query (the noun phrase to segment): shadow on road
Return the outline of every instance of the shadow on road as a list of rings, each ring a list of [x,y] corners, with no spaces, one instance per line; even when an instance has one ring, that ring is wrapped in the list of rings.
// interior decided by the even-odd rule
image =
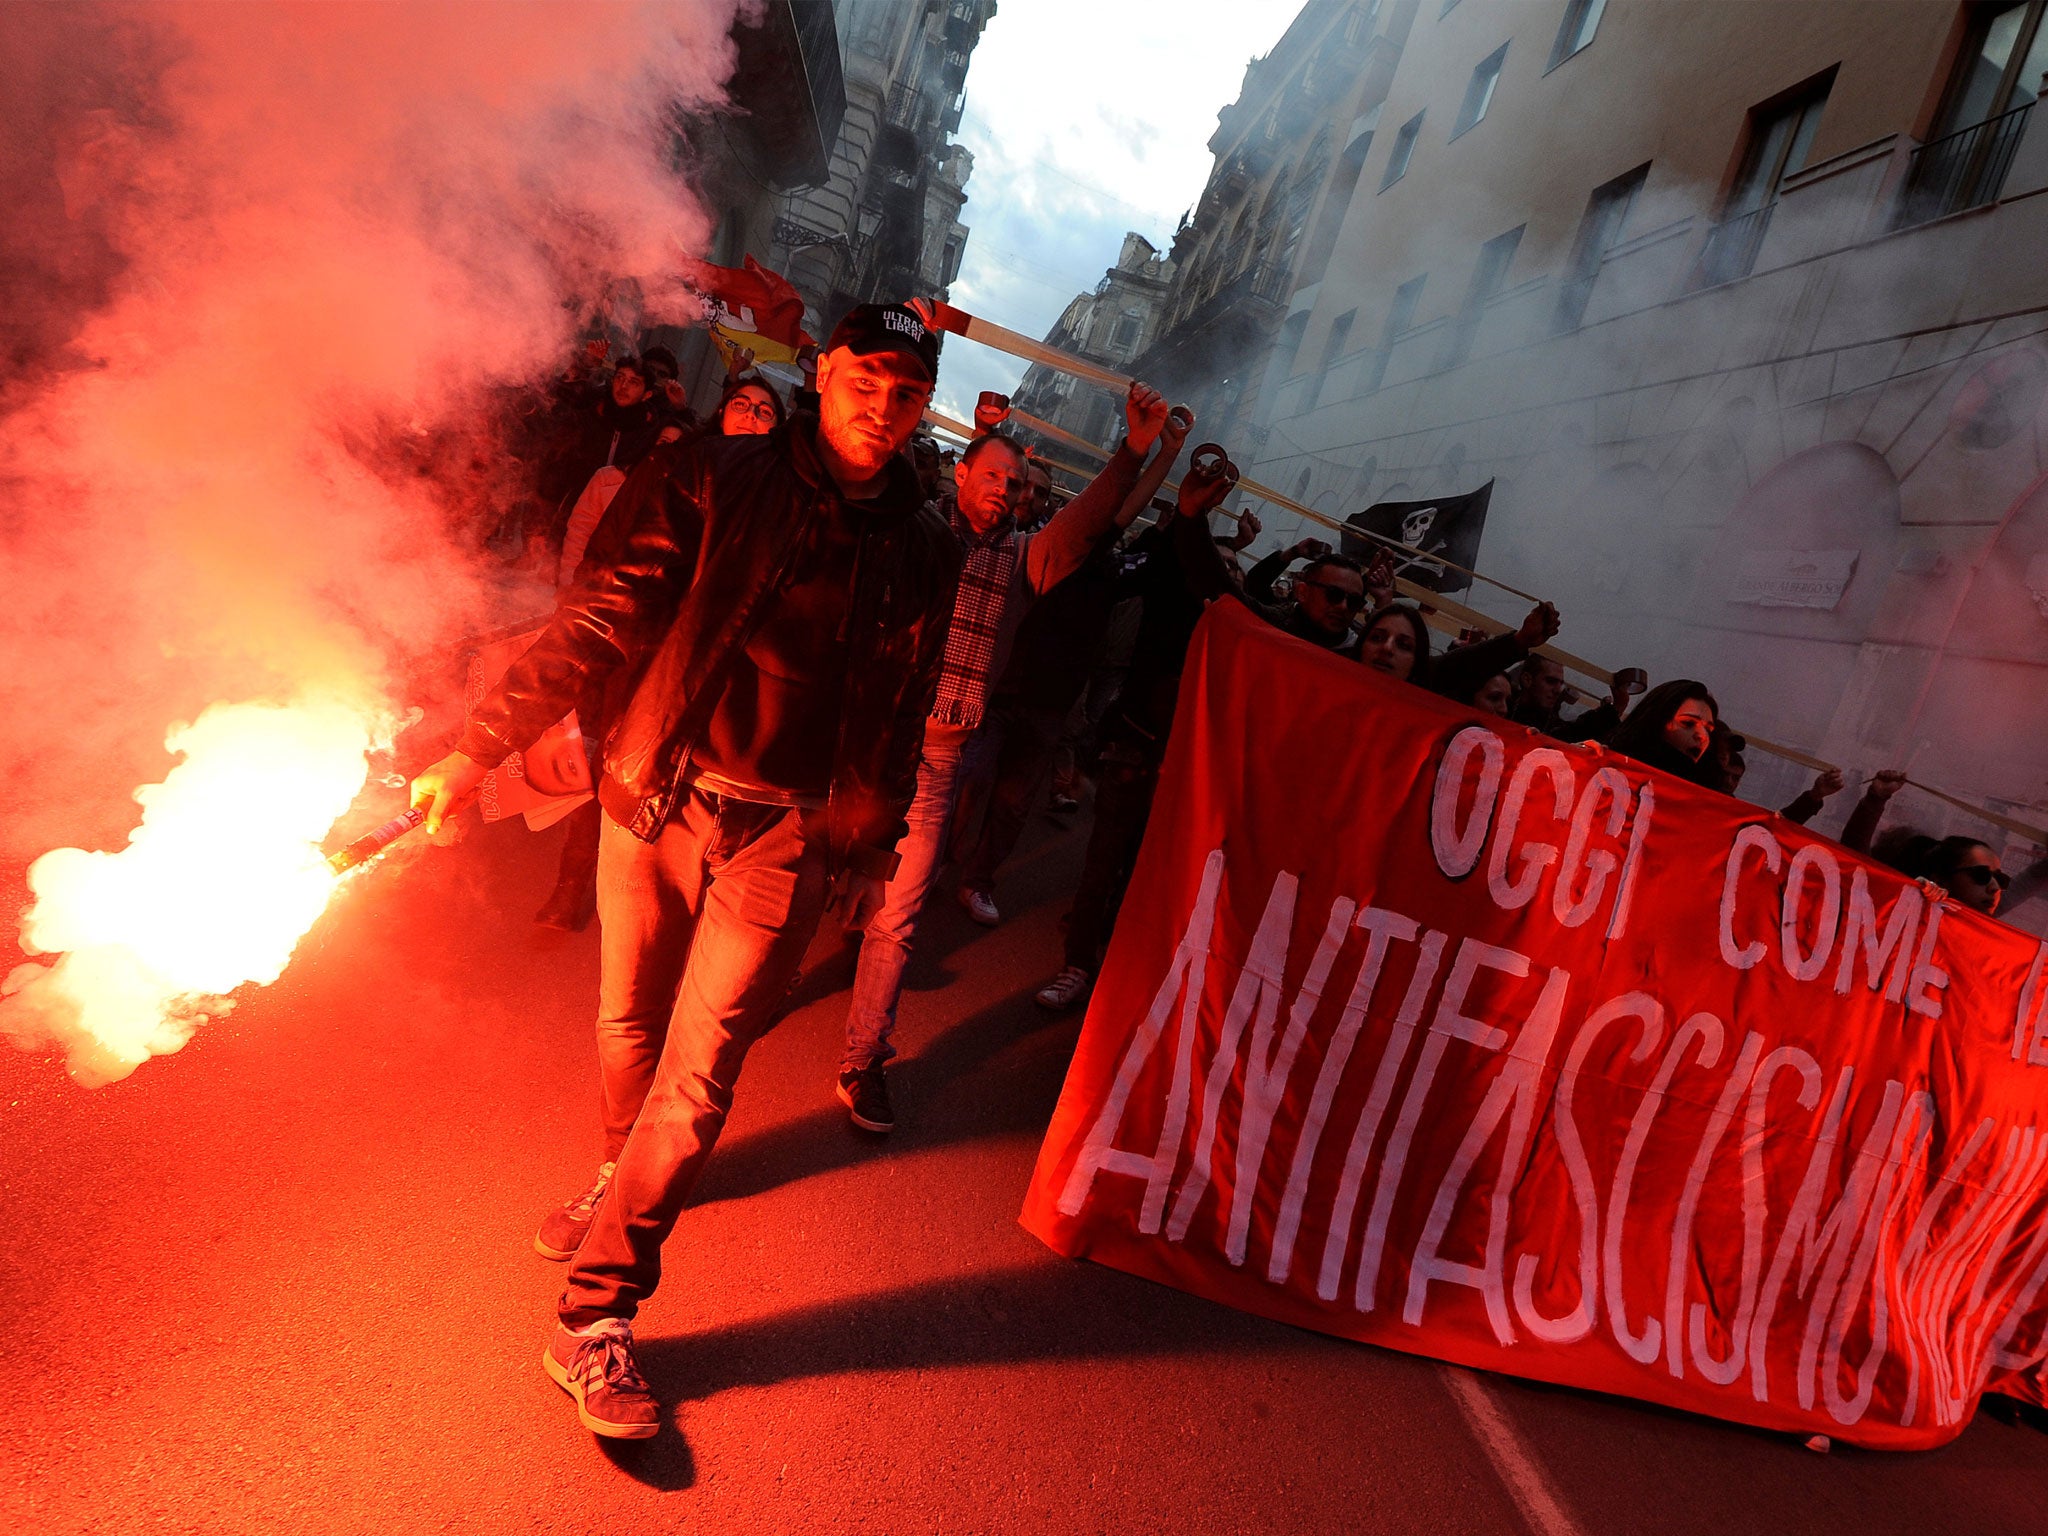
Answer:
[[[620,1451],[605,1447],[619,1469],[652,1487],[686,1488],[695,1474],[686,1438],[690,1404],[702,1404],[727,1390],[844,1374],[1180,1354],[1253,1354],[1327,1347],[1327,1342],[1295,1328],[1232,1310],[1113,1270],[1048,1257],[1047,1261],[830,1301],[713,1332],[636,1340],[636,1358],[663,1400],[681,1405],[677,1430]]]
[[[594,1437],[601,1452],[618,1470],[646,1486],[665,1492],[684,1491],[696,1483],[695,1459],[682,1433],[665,1430],[658,1437],[646,1440],[618,1440]]]
[[[691,1202],[693,1207],[758,1194],[796,1181],[889,1155],[1011,1133],[1041,1131],[1049,1120],[1080,1028],[1081,1014],[1050,1015],[1019,993],[946,1029],[913,1055],[890,1066],[891,1091],[900,1121],[898,1131],[885,1139],[853,1129],[821,1073],[818,1111],[721,1144],[709,1162]],[[1024,1047],[996,1073],[982,1070],[991,1060],[1014,1047]]]

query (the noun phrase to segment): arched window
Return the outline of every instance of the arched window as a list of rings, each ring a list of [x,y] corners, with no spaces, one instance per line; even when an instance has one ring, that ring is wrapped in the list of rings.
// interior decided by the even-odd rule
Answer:
[[[1226,243],[1222,247],[1221,271],[1225,274],[1233,277],[1246,264],[1251,233],[1252,210],[1248,204],[1239,214],[1232,227]]]
[[[1253,240],[1257,252],[1262,255],[1272,250],[1284,207],[1286,190],[1289,184],[1288,176],[1275,176],[1262,203]]]

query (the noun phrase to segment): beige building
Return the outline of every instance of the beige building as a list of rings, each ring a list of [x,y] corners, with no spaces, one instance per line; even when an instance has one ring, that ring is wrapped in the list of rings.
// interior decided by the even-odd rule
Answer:
[[[1128,372],[1156,337],[1171,290],[1173,264],[1139,233],[1127,232],[1118,259],[1091,292],[1076,295],[1044,338],[1046,343],[1117,371]],[[1017,408],[1110,450],[1124,431],[1121,403],[1103,390],[1078,383],[1071,375],[1036,364],[1027,370],[1013,398]],[[1057,456],[1065,451],[1050,443],[1045,446]]]
[[[1296,220],[1267,218],[1280,172],[1193,220],[1174,313],[1181,330],[1219,295],[1262,286],[1274,311],[1259,377],[1229,376],[1248,472],[1331,515],[1497,483],[1479,566],[1558,601],[1567,619],[1561,643],[1597,662],[1707,680],[1738,727],[1815,752],[1860,774],[1887,764],[2037,823],[2048,819],[2048,667],[2048,127],[2031,106],[2048,63],[2043,1],[1425,0],[1372,36],[1356,81],[1306,137],[1340,164],[1305,202],[1306,247],[1280,276]],[[1895,813],[1933,830],[1986,830],[1983,823],[1908,790]],[[1807,776],[1754,751],[1747,795],[1773,802]],[[1318,2],[1296,20],[1327,38],[1350,22]],[[1297,537],[1290,515],[1273,510],[1269,537]],[[1219,146],[1217,193],[1242,143]],[[1520,604],[1481,597],[1502,618]]]
[[[996,0],[832,0],[806,0],[803,8],[835,15],[845,108],[823,178],[788,195],[774,224],[772,245],[756,248],[757,258],[788,276],[807,300],[807,329],[822,339],[839,316],[856,303],[919,296],[944,297],[959,268],[969,230],[960,220],[973,157],[949,137],[960,128],[971,55],[996,7]]]

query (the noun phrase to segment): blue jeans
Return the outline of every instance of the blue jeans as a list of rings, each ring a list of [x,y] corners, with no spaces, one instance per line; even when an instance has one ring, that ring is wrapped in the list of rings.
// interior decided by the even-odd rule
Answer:
[[[865,930],[853,985],[841,1071],[859,1070],[896,1054],[889,1043],[919,918],[942,861],[950,821],[960,785],[989,747],[988,734],[980,729],[930,723],[926,728],[914,799],[907,815],[907,830],[897,846],[900,864],[882,905]]]
[[[571,1267],[559,1308],[564,1321],[577,1328],[607,1316],[630,1317],[658,1283],[662,1247],[720,1133],[747,1050],[770,1029],[826,903],[827,861],[822,829],[800,810],[759,805],[695,791],[680,799],[656,842],[645,844],[605,815],[600,835],[598,890],[602,944],[598,1037],[609,1156],[618,1165],[610,1188]]]

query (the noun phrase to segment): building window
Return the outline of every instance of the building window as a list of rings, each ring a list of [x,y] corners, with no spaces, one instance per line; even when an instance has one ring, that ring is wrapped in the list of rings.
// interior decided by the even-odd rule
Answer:
[[[1446,368],[1458,366],[1469,357],[1486,304],[1501,291],[1525,226],[1520,226],[1488,241],[1480,247],[1477,261],[1454,327],[1447,339],[1441,365]]]
[[[1913,153],[1905,179],[1897,222],[1903,227],[1990,203],[1998,197],[2048,69],[2048,26],[2043,26],[2043,0],[1976,5],[1929,142]]]
[[[1275,351],[1278,364],[1278,378],[1285,379],[1292,376],[1309,317],[1309,312],[1305,309],[1288,316],[1278,334]]]
[[[1339,314],[1333,321],[1325,339],[1319,370],[1307,389],[1302,406],[1303,410],[1313,410],[1317,404],[1332,367],[1342,353],[1356,317],[1356,309]]]
[[[1326,268],[1354,194],[1373,139],[1371,123],[1376,121],[1378,111],[1377,106],[1354,125],[1354,138],[1339,158],[1324,199],[1320,216],[1301,263],[1297,287],[1318,281]]]
[[[1561,333],[1576,329],[1582,321],[1600,269],[1621,239],[1634,201],[1647,180],[1647,163],[1594,190],[1574,244],[1567,272],[1561,285],[1554,327]]]
[[[1114,333],[1114,345],[1120,349],[1128,349],[1136,345],[1142,329],[1142,314],[1136,310],[1126,310],[1119,316]]]
[[[1832,69],[1823,76],[1774,103],[1755,108],[1750,112],[1747,146],[1718,223],[1710,231],[1696,270],[1696,284],[1703,287],[1741,279],[1752,271],[1783,181],[1804,167],[1827,100],[1834,73]]]
[[[1276,271],[1283,280],[1292,273],[1308,217],[1328,170],[1330,160],[1329,133],[1325,130],[1319,133],[1292,176],[1286,205],[1284,233],[1272,255]]]
[[[1407,170],[1425,113],[1419,112],[1399,129],[1380,188],[1382,192],[1402,178]]]
[[[1549,67],[1553,69],[1588,46],[1593,40],[1605,8],[1606,0],[1570,0],[1555,43]]]
[[[1426,274],[1412,279],[1398,288],[1392,301],[1380,344],[1369,365],[1360,393],[1369,394],[1379,389],[1383,383],[1393,347],[1412,326],[1426,280]]]
[[[1498,84],[1508,46],[1504,44],[1476,67],[1470,81],[1450,138],[1455,139],[1478,124],[1485,116]]]
[[[1358,48],[1368,40],[1380,6],[1380,0],[1370,0],[1369,4],[1362,6],[1354,5],[1346,15],[1341,33],[1341,44],[1348,48]]]

